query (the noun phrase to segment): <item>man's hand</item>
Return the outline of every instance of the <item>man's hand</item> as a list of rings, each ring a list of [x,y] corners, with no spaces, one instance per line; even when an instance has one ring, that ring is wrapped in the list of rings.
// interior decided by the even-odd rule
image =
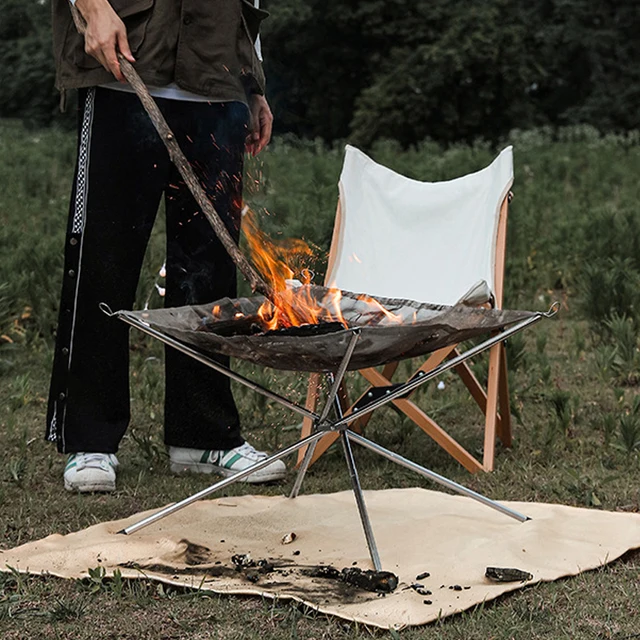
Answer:
[[[85,41],[85,52],[95,58],[121,82],[125,82],[117,57],[118,52],[122,53],[125,58],[131,62],[136,62],[129,47],[125,25],[115,12],[107,0],[77,0],[75,5],[86,22]]]
[[[272,131],[273,116],[265,97],[257,94],[250,95],[249,105],[251,114],[250,130],[246,143],[246,151],[254,157],[261,152],[270,140]]]

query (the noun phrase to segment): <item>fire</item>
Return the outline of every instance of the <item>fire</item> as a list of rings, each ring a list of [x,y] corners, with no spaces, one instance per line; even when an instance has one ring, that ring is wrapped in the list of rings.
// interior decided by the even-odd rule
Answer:
[[[312,296],[311,291],[308,287],[289,288],[276,292],[274,301],[266,300],[257,311],[267,331],[306,324],[318,324],[324,322],[340,322],[346,328],[350,327],[344,318],[340,306],[340,299],[343,293],[338,289],[330,289],[324,299],[320,302]]]
[[[313,249],[301,239],[289,239],[276,243],[260,229],[255,213],[246,206],[243,211],[242,230],[246,240],[250,256],[256,268],[274,292],[273,300],[265,300],[257,312],[265,331],[297,326],[330,322],[339,322],[346,328],[350,327],[343,315],[341,307],[342,292],[339,288],[329,287],[323,299],[319,300],[314,295],[310,286],[314,273],[309,267],[315,256]],[[401,318],[388,311],[374,298],[362,294],[357,299],[371,307],[371,312],[393,322],[402,322]],[[217,306],[212,309],[213,316],[218,316],[221,309]],[[237,318],[243,314],[236,314]]]
[[[302,239],[288,239],[277,244],[265,233],[260,229],[254,212],[245,207],[246,212],[242,220],[242,230],[247,242],[251,258],[255,266],[268,284],[277,292],[284,291],[287,287],[287,280],[298,280],[303,284],[309,284],[311,280],[311,271],[305,267],[314,257],[313,250]]]
[[[393,313],[388,310],[376,299],[372,297],[365,294],[361,294],[356,298],[360,301],[364,302],[368,305],[372,307],[375,311],[381,314],[386,319],[392,323],[401,324],[403,321],[402,317]]]

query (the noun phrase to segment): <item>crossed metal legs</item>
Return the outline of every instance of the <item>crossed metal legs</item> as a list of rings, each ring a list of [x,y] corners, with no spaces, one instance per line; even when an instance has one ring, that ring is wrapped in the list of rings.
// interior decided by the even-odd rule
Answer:
[[[227,486],[239,481],[302,448],[308,447],[289,498],[295,498],[299,493],[317,441],[327,433],[333,431],[339,432],[356,502],[373,566],[377,570],[381,570],[381,563],[351,447],[354,442],[451,490],[471,498],[521,522],[530,519],[524,515],[427,469],[397,454],[350,430],[347,426],[359,417],[411,391],[436,376],[531,325],[547,315],[542,313],[526,319],[451,360],[444,362],[433,370],[405,383],[382,397],[371,401],[344,416],[336,395],[358,341],[360,332],[356,329],[351,330],[352,334],[343,359],[336,373],[327,375],[332,384],[324,407],[320,415],[263,387],[223,366],[175,339],[160,332],[127,312],[112,313],[108,308],[102,308],[105,312],[118,318],[239,382],[300,414],[310,417],[314,423],[314,430],[312,434],[277,452],[247,469],[217,482],[195,494],[123,529],[120,533],[129,535]],[[332,421],[327,418],[333,407],[337,418]]]

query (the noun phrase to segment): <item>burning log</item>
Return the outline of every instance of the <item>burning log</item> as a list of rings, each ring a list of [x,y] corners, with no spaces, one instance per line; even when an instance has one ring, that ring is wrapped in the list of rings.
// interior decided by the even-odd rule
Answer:
[[[345,329],[342,323],[338,322],[324,322],[317,324],[308,324],[265,331],[265,336],[285,336],[308,337],[317,336],[341,331]]]
[[[217,320],[215,326],[215,333],[220,336],[225,337],[248,335],[256,335],[264,332],[264,327],[261,319],[257,314],[246,316],[235,316],[231,318]],[[209,331],[212,329],[204,322],[195,330],[200,331]]]

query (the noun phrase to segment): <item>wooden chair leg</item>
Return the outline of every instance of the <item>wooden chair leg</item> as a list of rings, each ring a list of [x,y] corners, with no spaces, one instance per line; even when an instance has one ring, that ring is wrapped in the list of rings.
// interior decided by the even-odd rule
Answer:
[[[431,353],[429,357],[420,367],[416,372],[416,374],[420,371],[428,372],[430,371],[439,365],[448,357],[449,357],[451,353],[455,351],[456,347],[454,346],[449,346],[440,349]]]
[[[433,420],[411,401],[406,399],[399,399],[392,402],[440,446],[471,473],[476,473],[483,470],[483,465]]]
[[[317,406],[320,388],[320,382],[321,378],[319,373],[310,373],[305,406],[309,411],[315,411]],[[303,420],[301,432],[301,438],[307,437],[311,434],[313,425],[311,418],[305,417]],[[298,451],[297,462],[296,466],[299,466],[303,459],[307,449],[307,447],[303,447]]]
[[[487,393],[475,376],[466,361],[454,368],[478,405],[483,415],[487,414]],[[502,432],[502,416],[500,412],[497,416],[496,428],[499,434]],[[458,353],[456,349],[450,356],[455,357]]]
[[[510,401],[506,352],[505,343],[500,343],[501,348],[500,353],[499,399],[500,409],[500,419],[498,425],[498,434],[504,447],[512,447],[512,429],[510,407]]]
[[[397,399],[392,403],[404,413],[440,446],[468,470],[473,473],[481,471],[484,466],[475,458],[412,401],[407,399]],[[375,386],[383,386],[389,383],[376,369],[367,369],[365,378]]]
[[[488,384],[486,393],[466,363],[459,365],[456,370],[485,415],[484,455],[482,464],[416,405],[408,399],[398,399],[392,403],[405,414],[439,445],[468,470],[473,473],[483,470],[492,471],[494,466],[496,434],[506,447],[511,445],[511,427],[506,360],[506,350],[501,342],[490,350],[489,363]],[[385,386],[391,384],[391,378],[398,367],[398,363],[388,363],[381,372],[374,368],[359,371],[372,386]],[[305,406],[311,410],[315,410],[318,400],[320,386],[320,374],[314,373],[310,378]],[[418,370],[430,370],[445,359],[456,355],[455,347],[448,347],[432,353],[430,357]],[[317,443],[311,463],[313,464],[338,438],[338,433],[329,433]],[[340,402],[345,412],[350,405],[345,388],[342,384],[338,394]],[[369,421],[371,413],[352,423],[352,428],[361,432]],[[301,437],[311,434],[312,420],[304,418]],[[299,451],[297,466],[302,461],[306,448]]]
[[[485,471],[492,471],[494,467],[498,397],[499,385],[500,363],[501,363],[500,354],[501,345],[499,343],[490,349],[487,391],[487,399],[485,425],[483,464]]]

